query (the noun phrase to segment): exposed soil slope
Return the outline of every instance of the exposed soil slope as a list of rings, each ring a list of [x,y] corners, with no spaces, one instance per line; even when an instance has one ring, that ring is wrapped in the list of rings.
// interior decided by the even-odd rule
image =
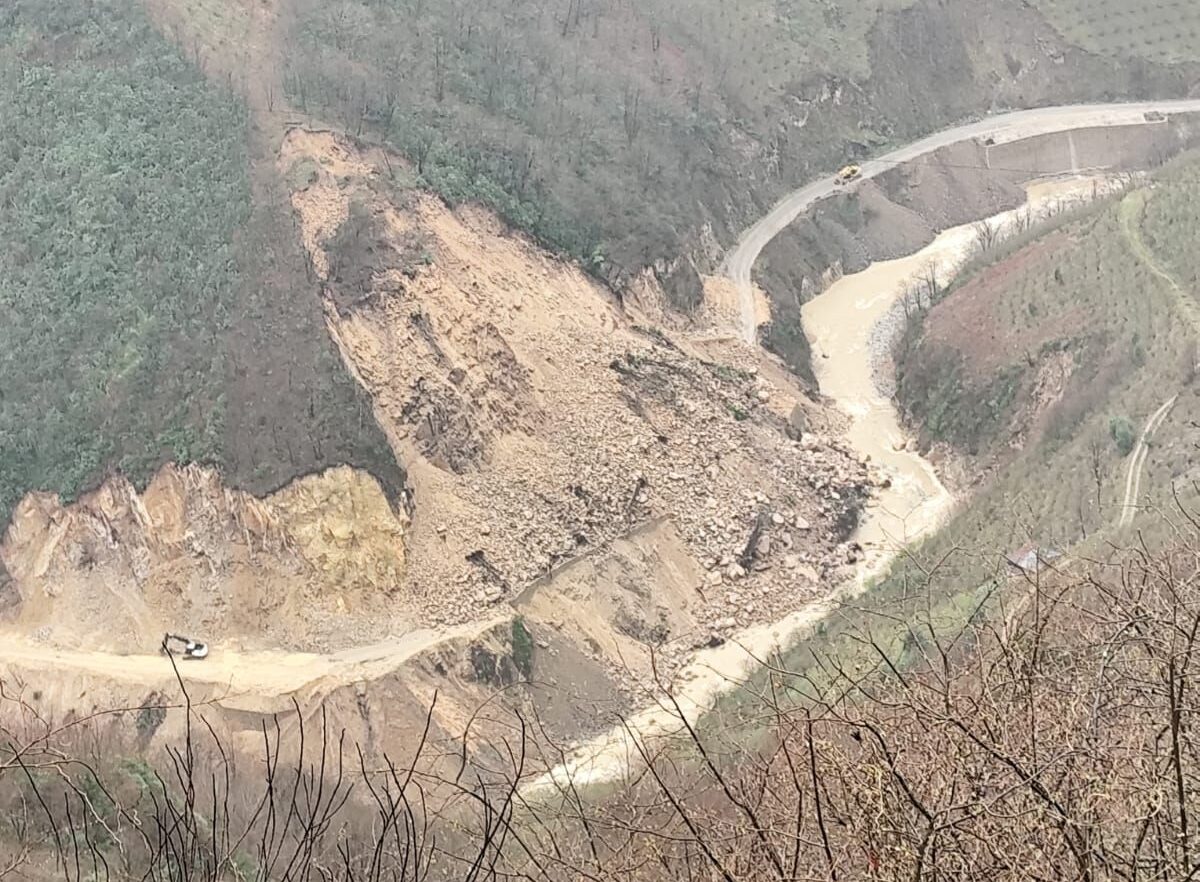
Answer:
[[[713,349],[645,326],[576,268],[548,257],[477,209],[451,212],[435,198],[396,190],[390,171],[401,161],[330,134],[294,130],[285,141],[281,162],[288,169],[308,169],[294,198],[306,243],[326,284],[329,325],[347,360],[375,401],[379,419],[409,470],[414,504],[407,591],[424,602],[433,618],[456,622],[477,614],[587,549],[601,548],[653,515],[671,518],[697,564],[712,571],[711,617],[760,617],[816,590],[816,580],[843,563],[831,554],[860,496],[864,474],[838,446],[797,444],[783,431],[794,407],[810,408],[818,425],[821,411],[779,374],[771,384],[756,373],[756,356],[736,346]],[[743,554],[760,512],[768,519],[763,535],[775,537],[736,568],[772,567],[769,575],[750,574],[741,606],[726,611],[719,587]],[[347,252],[370,257],[372,272],[352,277],[336,270]],[[796,559],[791,568],[778,567],[786,555]]]
[[[49,494],[29,495],[18,508],[0,550],[18,599],[6,617],[43,644],[130,653],[156,646],[165,630],[192,634],[216,643],[291,647],[346,646],[381,638],[412,616],[395,598],[405,576],[405,517],[392,509],[376,481],[347,467],[305,478],[262,500],[226,488],[212,469],[165,467],[141,494],[125,480],[115,479],[68,507]]]
[[[402,161],[334,134],[294,129],[284,143],[279,173],[292,184],[299,229],[323,295],[327,331],[371,401],[375,418],[410,475],[403,505],[392,507],[376,481],[346,468],[300,481],[262,500],[226,490],[212,471],[167,469],[143,495],[117,480],[72,507],[40,495],[24,501],[4,546],[12,627],[0,637],[18,647],[21,677],[60,656],[89,683],[79,704],[145,695],[146,678],[115,660],[86,678],[74,652],[145,654],[168,629],[207,639],[231,670],[266,662],[276,647],[301,660],[415,634],[440,660],[411,671],[410,689],[432,692],[444,676],[468,703],[533,676],[525,691],[552,730],[571,737],[628,705],[626,686],[649,673],[647,645],[657,646],[665,668],[755,622],[772,620],[824,593],[855,559],[847,539],[870,488],[867,469],[830,437],[840,431],[839,417],[807,398],[780,367],[735,341],[696,338],[651,324],[663,313],[661,293],[650,279],[624,303],[573,266],[554,259],[480,209],[450,210],[437,199],[408,188]],[[498,621],[512,624],[512,636],[461,637]]]

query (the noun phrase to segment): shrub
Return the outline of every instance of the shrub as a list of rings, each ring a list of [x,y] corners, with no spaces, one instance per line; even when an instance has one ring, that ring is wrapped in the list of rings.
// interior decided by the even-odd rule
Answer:
[[[1136,443],[1136,434],[1129,420],[1122,416],[1115,416],[1110,419],[1109,428],[1111,436],[1122,456],[1128,456],[1132,451]]]
[[[534,645],[532,637],[522,617],[518,616],[512,621],[511,639],[513,663],[527,681],[532,678]]]

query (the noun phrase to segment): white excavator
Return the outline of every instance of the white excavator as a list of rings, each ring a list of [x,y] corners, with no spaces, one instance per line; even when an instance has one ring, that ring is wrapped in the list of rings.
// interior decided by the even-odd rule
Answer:
[[[184,659],[193,659],[198,660],[206,658],[209,653],[207,644],[182,636],[166,633],[163,638],[162,647],[164,652],[172,652],[173,645],[178,647],[178,651]]]

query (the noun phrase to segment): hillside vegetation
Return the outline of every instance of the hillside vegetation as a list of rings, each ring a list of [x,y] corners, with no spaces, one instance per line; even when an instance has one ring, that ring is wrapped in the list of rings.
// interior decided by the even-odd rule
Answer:
[[[73,496],[113,470],[143,482],[163,461],[205,461],[225,466],[233,482],[263,492],[300,473],[342,460],[368,463],[394,489],[403,481],[356,388],[344,372],[325,335],[320,309],[283,214],[263,209],[251,194],[268,192],[268,182],[253,180],[245,114],[239,99],[207,83],[150,25],[139,7],[126,0],[20,0],[0,12],[0,228],[0,525],[24,493],[35,488]]]
[[[1200,6],[1188,0],[1158,0],[1154,2],[1131,3],[1126,0],[1035,0],[1034,4],[1065,37],[1088,50],[1112,57],[1136,57],[1158,62],[1175,63],[1200,61]]]
[[[1152,189],[1134,191],[1033,229],[986,254],[911,325],[899,353],[899,402],[927,445],[956,450],[964,473],[978,477],[970,503],[868,593],[859,612],[833,618],[821,628],[822,639],[793,651],[788,663],[801,670],[812,664],[813,653],[834,651],[849,664],[865,659],[859,634],[865,627],[894,658],[912,659],[919,646],[900,624],[919,612],[951,632],[972,617],[992,615],[1018,572],[1006,559],[1024,547],[1103,558],[1125,534],[1118,528],[1133,449],[1149,417],[1174,397],[1173,408],[1152,441],[1140,487],[1154,504],[1134,521],[1142,536],[1153,545],[1174,535],[1176,490],[1187,505],[1196,499],[1191,483],[1200,462],[1193,425],[1200,419],[1200,394],[1195,382],[1197,329],[1185,313],[1181,290],[1138,255],[1128,235],[1129,205],[1146,204],[1138,229],[1156,250],[1191,265],[1188,242],[1198,220],[1182,181],[1200,178],[1200,160],[1188,156],[1158,174]],[[1184,266],[1164,263],[1184,275]]]
[[[464,4],[442,0],[399,0],[387,3],[303,1],[292,33],[286,81],[292,100],[303,108],[332,112],[358,133],[369,126],[414,159],[423,180],[452,202],[480,200],[547,242],[599,268],[606,257],[628,271],[684,251],[684,236],[703,222],[702,205],[746,204],[739,182],[747,158],[762,165],[764,148],[781,163],[787,137],[778,102],[813,77],[864,79],[871,73],[866,39],[882,5],[876,0],[851,0],[834,8],[803,0],[782,5],[755,0],[741,4],[660,0],[638,5],[577,0],[553,8],[526,0]],[[888,0],[884,7],[906,5],[912,0]]]
[[[577,0],[553,7],[527,1],[461,4],[443,0],[397,0],[387,3],[298,0],[287,41],[284,81],[293,105],[333,116],[355,132],[380,136],[412,158],[423,181],[453,203],[476,199],[615,281],[655,263],[663,275],[681,253],[712,260],[754,215],[789,188],[842,162],[1003,102],[1017,104],[1179,89],[1186,76],[1158,67],[1135,71],[1078,54],[1061,70],[1024,42],[1040,23],[1028,8],[987,8],[999,35],[1021,41],[1021,47],[975,46],[971,10],[934,8],[915,0],[727,4],[657,0],[641,5]],[[695,305],[696,285],[672,285],[677,306]]]

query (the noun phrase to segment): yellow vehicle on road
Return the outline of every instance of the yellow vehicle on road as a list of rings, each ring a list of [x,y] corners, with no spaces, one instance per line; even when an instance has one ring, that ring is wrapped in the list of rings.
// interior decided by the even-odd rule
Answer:
[[[837,174],[836,179],[837,184],[842,185],[850,182],[858,178],[861,174],[861,166],[854,164],[843,167]]]

